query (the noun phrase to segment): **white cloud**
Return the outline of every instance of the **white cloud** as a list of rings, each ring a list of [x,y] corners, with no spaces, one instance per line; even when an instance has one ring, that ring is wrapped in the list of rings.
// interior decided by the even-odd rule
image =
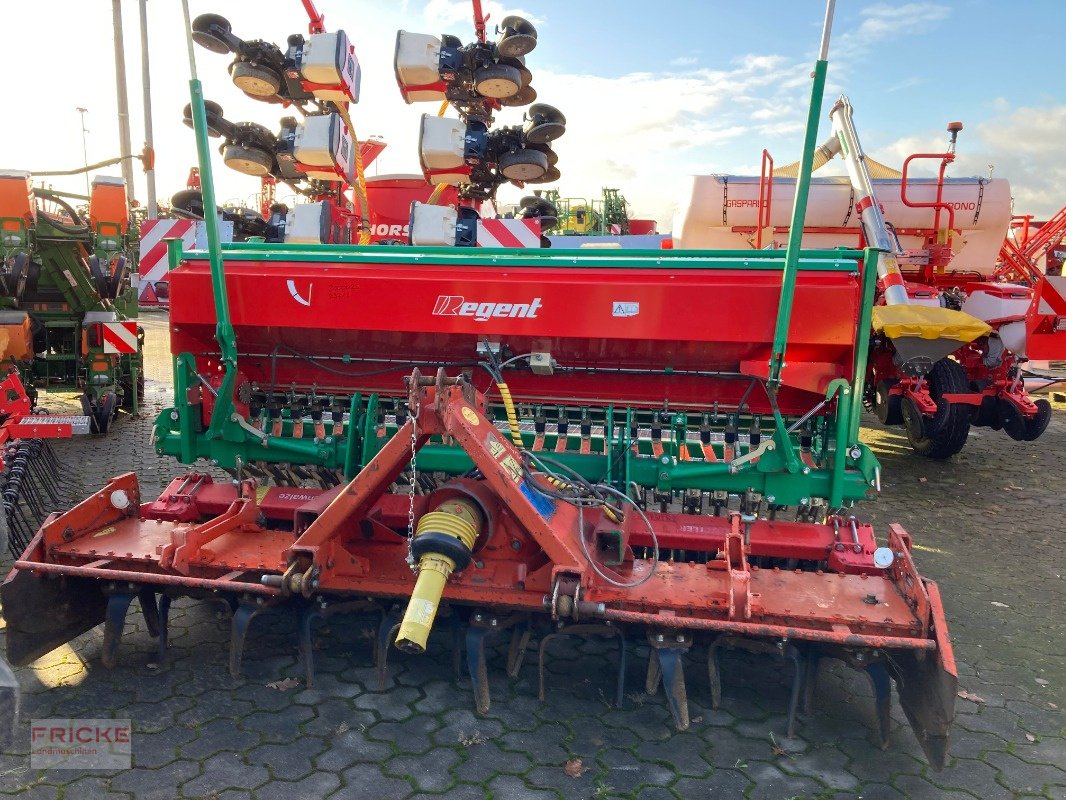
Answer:
[[[1010,181],[1017,213],[1031,213],[1046,218],[1063,206],[1062,186],[1066,185],[1066,164],[1062,159],[1062,132],[1066,127],[1066,104],[1043,108],[1022,107],[1007,111],[997,108],[997,115],[965,129],[960,136],[955,164],[949,168],[949,175],[961,176],[978,175],[987,176],[992,166],[996,178],[1006,178]],[[902,138],[872,154],[875,158],[891,165],[899,165],[908,154],[915,152],[942,152],[946,147],[947,133],[930,133]],[[919,161],[919,174],[928,174],[926,165]]]
[[[952,11],[949,6],[926,3],[908,3],[901,5],[891,5],[887,3],[876,3],[860,10],[862,21],[856,29],[845,33],[838,38],[835,48],[831,48],[831,57],[834,49],[837,56],[854,56],[873,44],[911,34],[929,33],[940,22],[947,18]]]
[[[462,30],[456,30],[455,34],[465,39],[467,29],[472,23],[472,8],[469,0],[428,0],[421,14],[429,23],[447,26],[457,25],[465,23],[467,27]],[[504,5],[493,0],[482,3],[483,13],[488,17],[488,32],[491,39],[494,26],[507,16],[516,15],[525,18],[536,26],[544,26],[545,20],[532,12]]]
[[[670,66],[679,67],[695,65],[698,61],[698,58],[694,56],[683,56],[672,59],[669,63]]]

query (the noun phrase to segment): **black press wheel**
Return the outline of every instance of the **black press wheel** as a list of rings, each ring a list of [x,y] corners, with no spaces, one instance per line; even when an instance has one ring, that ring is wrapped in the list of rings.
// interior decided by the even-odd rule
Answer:
[[[499,99],[511,97],[520,91],[523,85],[521,73],[515,67],[499,64],[495,64],[478,70],[475,74],[474,83],[475,90],[484,97]]]
[[[229,167],[241,173],[256,176],[268,175],[273,164],[273,156],[264,150],[233,145],[229,145],[224,148],[223,155],[223,161]]]
[[[519,107],[531,104],[537,99],[537,91],[528,83],[523,86],[514,94],[508,97],[501,98],[497,98],[501,105],[507,107]]]
[[[916,425],[913,416],[917,411],[909,401],[903,401],[901,409],[911,448],[917,453],[928,458],[940,460],[945,459],[959,452],[967,441],[970,425],[970,406],[950,403],[942,400],[944,394],[969,392],[969,383],[964,369],[956,362],[946,358],[936,362],[927,376],[931,398],[937,403],[937,410],[933,417],[920,419],[922,425]]]
[[[1031,419],[1025,418],[1013,403],[1006,399],[1001,398],[998,402],[999,413],[1003,429],[1011,438],[1017,441],[1034,441],[1042,435],[1048,426],[1052,412],[1051,404],[1048,400],[1042,399],[1035,401],[1038,411]]]
[[[523,149],[518,151],[505,153],[500,157],[499,164],[500,173],[509,180],[522,181],[533,181],[543,177],[548,169],[548,159],[544,153],[536,150]]]
[[[119,405],[117,395],[113,392],[108,392],[102,396],[93,415],[93,426],[96,432],[102,435],[106,434],[116,414]]]
[[[890,390],[897,381],[884,380],[878,382],[874,390],[872,409],[879,420],[883,425],[896,426],[903,424],[903,417],[901,404],[902,396],[891,394]]]
[[[233,82],[237,87],[250,96],[259,98],[276,96],[281,86],[281,76],[273,70],[263,66],[237,60],[231,67],[231,77]]]
[[[1026,430],[1025,441],[1033,441],[1040,437],[1046,430],[1050,422],[1052,414],[1052,407],[1050,402],[1046,399],[1039,399],[1034,402],[1038,410],[1036,414],[1032,419],[1026,420]]]

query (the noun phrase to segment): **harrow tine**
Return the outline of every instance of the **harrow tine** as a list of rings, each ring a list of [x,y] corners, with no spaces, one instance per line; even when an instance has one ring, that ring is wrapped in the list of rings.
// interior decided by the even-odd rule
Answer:
[[[155,593],[152,589],[146,588],[142,588],[137,595],[141,609],[149,634],[153,637],[160,637],[161,623]]]
[[[887,749],[889,742],[891,723],[890,711],[891,705],[891,677],[884,663],[879,661],[868,664],[864,671],[869,679],[875,695],[875,706],[878,723],[878,743],[882,749]]]
[[[168,592],[164,591],[159,598],[158,611],[158,628],[159,632],[158,643],[158,659],[161,666],[165,662],[169,637],[168,628],[170,607],[172,602],[172,597]]]
[[[795,731],[796,721],[806,680],[806,660],[798,648],[791,644],[785,646],[783,654],[785,659],[793,664],[793,677],[787,716],[786,733],[787,738],[793,738]]]
[[[133,591],[115,591],[109,595],[105,614],[103,638],[103,645],[101,653],[101,661],[105,668],[110,669],[115,668],[117,652],[123,634],[126,614],[133,599],[136,595]]]
[[[538,648],[538,699],[543,702],[546,698],[545,683],[545,655],[547,651],[547,644],[556,637],[571,635],[594,635],[613,636],[617,638],[619,650],[616,689],[616,707],[621,708],[624,700],[627,653],[627,647],[624,633],[616,627],[606,624],[577,624],[561,627],[543,637]],[[657,688],[658,678],[656,678],[656,688]]]
[[[387,662],[388,654],[399,630],[401,615],[398,606],[393,606],[387,613],[383,614],[378,630],[376,641],[375,663],[377,674],[379,690],[385,690],[387,677]]]
[[[646,683],[646,690],[649,695],[655,694],[661,680],[677,731],[688,730],[690,720],[682,656],[691,647],[691,637],[681,633],[675,634],[653,634],[649,631],[648,636],[651,647]]]
[[[316,619],[325,619],[336,614],[356,614],[369,611],[381,615],[381,620],[385,618],[386,612],[378,603],[368,600],[358,600],[331,604],[323,598],[318,602],[307,605],[301,615],[299,643],[300,654],[305,670],[307,688],[312,688],[314,677],[313,624]],[[380,628],[380,622],[374,628]]]
[[[484,640],[490,629],[479,627],[469,626],[466,633],[466,647],[468,668],[473,687],[477,712],[485,715],[491,707],[491,700],[487,674],[487,667],[484,646]]]
[[[818,647],[814,646],[809,646],[806,651],[806,660],[804,684],[803,713],[807,717],[813,714],[818,680],[819,669],[822,655]]]
[[[527,622],[523,622],[516,625],[513,630],[509,648],[507,667],[507,674],[511,678],[516,680],[521,670],[532,633],[531,625]]]
[[[241,673],[241,664],[244,646],[248,629],[253,618],[266,608],[261,598],[252,599],[246,596],[241,598],[232,615],[229,666],[230,673],[233,678],[239,678]]]

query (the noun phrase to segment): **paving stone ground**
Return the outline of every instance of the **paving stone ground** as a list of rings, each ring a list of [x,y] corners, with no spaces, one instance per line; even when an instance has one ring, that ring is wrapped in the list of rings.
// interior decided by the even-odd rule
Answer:
[[[378,691],[366,631],[355,621],[335,618],[319,628],[315,687],[276,691],[265,684],[303,674],[296,657],[294,620],[276,612],[254,621],[239,681],[226,670],[228,624],[212,606],[183,600],[172,611],[170,655],[162,666],[139,615],[131,612],[117,667],[109,672],[99,664],[99,630],[18,672],[23,694],[19,740],[0,760],[0,793],[27,798],[324,798],[502,800],[569,798],[1000,798],[1066,798],[1066,562],[1064,554],[1066,414],[1059,412],[1038,444],[1015,443],[1002,434],[976,429],[962,454],[944,464],[913,457],[899,433],[874,428],[865,434],[885,465],[883,496],[862,510],[883,531],[890,521],[900,521],[914,537],[919,568],[941,585],[959,663],[961,688],[980,700],[959,700],[951,765],[941,773],[929,769],[897,705],[889,748],[883,751],[871,741],[874,718],[870,691],[858,673],[830,667],[820,677],[816,713],[803,721],[794,740],[782,737],[788,678],[773,660],[733,653],[723,656],[723,706],[710,709],[704,654],[694,653],[687,666],[693,729],[673,734],[663,697],[642,694],[646,651],[631,647],[624,709],[611,708],[615,670],[608,650],[594,642],[557,642],[548,675],[549,699],[538,703],[535,658],[528,659],[516,681],[505,678],[499,649],[490,658],[493,707],[486,717],[474,715],[469,679],[454,677],[449,649],[442,637],[424,657],[392,656],[388,691]],[[162,488],[181,465],[158,459],[148,445],[151,421],[171,396],[165,316],[149,317],[146,410],[139,419],[120,419],[106,439],[82,438],[56,446],[69,469],[65,485],[73,498],[94,490],[110,475],[135,469],[147,498]],[[74,716],[133,719],[132,770],[31,771],[27,757],[30,719]],[[581,758],[582,772],[571,778],[563,765]]]

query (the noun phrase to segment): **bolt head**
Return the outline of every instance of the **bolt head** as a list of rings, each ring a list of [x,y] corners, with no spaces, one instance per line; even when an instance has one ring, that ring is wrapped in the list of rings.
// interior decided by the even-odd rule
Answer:
[[[656,642],[662,642],[664,641],[664,637],[661,633],[656,636]]]
[[[170,419],[173,421],[177,421],[179,418],[179,414],[177,410],[172,410],[170,413]]]

